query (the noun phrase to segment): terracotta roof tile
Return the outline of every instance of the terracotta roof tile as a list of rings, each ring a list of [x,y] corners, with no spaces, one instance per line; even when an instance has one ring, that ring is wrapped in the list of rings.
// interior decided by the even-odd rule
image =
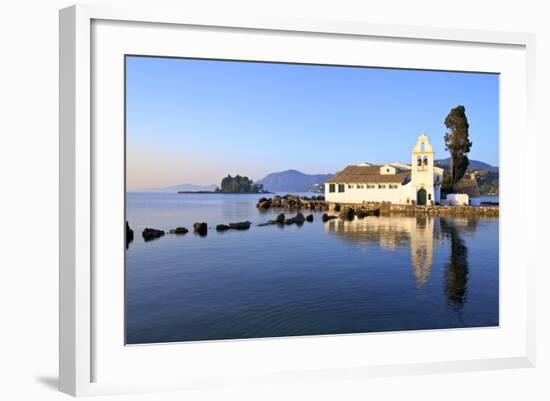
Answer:
[[[400,183],[410,176],[410,171],[405,171],[398,169],[396,174],[386,174],[384,175],[380,174],[380,165],[363,166],[350,165],[325,182],[327,183]]]

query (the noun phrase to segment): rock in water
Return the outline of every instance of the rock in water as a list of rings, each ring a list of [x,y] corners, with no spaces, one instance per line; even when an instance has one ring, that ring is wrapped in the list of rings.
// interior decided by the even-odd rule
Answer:
[[[171,234],[179,234],[177,235],[186,234],[189,230],[187,228],[183,227],[178,227],[174,229],[172,229],[168,232]]]
[[[230,229],[230,227],[228,225],[220,224],[216,226],[216,230],[219,231],[225,231]]]
[[[335,219],[338,217],[336,216],[329,215],[326,213],[324,213],[322,217],[322,221],[325,222],[329,221],[330,220]]]
[[[313,222],[313,218],[314,219],[312,214],[310,214],[306,217],[306,221],[311,222]]]
[[[130,227],[128,222],[126,220],[126,239],[127,243],[131,242],[132,241],[134,237],[134,233],[132,229]]]
[[[151,228],[145,228],[142,233],[142,235],[145,241],[148,241],[159,238],[165,235],[164,231]]]
[[[347,208],[342,211],[341,216],[344,219],[349,220],[353,220],[355,216],[355,211],[351,208]]]
[[[242,230],[246,230],[250,228],[251,222],[247,221],[245,221],[243,222],[231,223],[229,224],[229,228],[233,229]]]
[[[195,232],[196,232],[202,236],[208,235],[207,234],[207,223],[203,222],[199,222],[201,223],[194,223],[193,227]]]
[[[125,238],[126,242],[126,249],[128,249],[129,243],[131,243],[133,241],[134,237],[134,233],[132,229],[130,227],[127,221],[126,222],[126,234]]]
[[[294,224],[301,225],[304,223],[305,219],[304,215],[302,213],[298,213],[295,217],[289,219],[285,219],[284,222],[285,225],[289,225]]]
[[[303,224],[305,222],[305,218],[303,214],[302,213],[298,213],[294,218],[297,224]]]
[[[270,208],[271,204],[271,202],[269,201],[262,201],[257,204],[257,207],[262,209],[266,209]]]

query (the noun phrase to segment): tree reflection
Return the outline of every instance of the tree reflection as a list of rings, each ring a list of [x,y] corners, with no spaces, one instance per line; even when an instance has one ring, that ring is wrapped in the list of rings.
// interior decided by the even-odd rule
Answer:
[[[464,242],[456,225],[448,220],[442,218],[440,222],[441,231],[450,241],[450,254],[449,261],[446,266],[445,275],[445,292],[449,301],[461,308],[467,299],[467,288],[469,268],[468,263],[468,250]],[[477,224],[473,222],[466,225],[470,229],[476,229],[471,226]]]

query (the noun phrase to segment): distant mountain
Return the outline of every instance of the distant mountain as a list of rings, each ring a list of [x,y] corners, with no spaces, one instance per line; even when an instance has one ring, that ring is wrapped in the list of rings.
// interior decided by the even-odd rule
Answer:
[[[168,192],[189,191],[193,191],[191,192],[200,191],[214,191],[218,185],[214,184],[206,185],[186,184],[181,184],[162,188],[153,188],[145,189],[142,191],[151,192]]]
[[[470,159],[469,162],[468,170],[483,170],[498,173],[499,171],[499,167],[492,166],[486,163],[479,161]],[[434,161],[435,165],[445,169],[447,169],[450,167],[450,163],[451,157],[444,159],[439,159]]]
[[[306,192],[312,190],[333,176],[333,174],[314,174],[312,175],[303,173],[293,169],[280,172],[272,173],[260,180],[256,181],[256,183],[262,184],[265,190],[273,192]]]

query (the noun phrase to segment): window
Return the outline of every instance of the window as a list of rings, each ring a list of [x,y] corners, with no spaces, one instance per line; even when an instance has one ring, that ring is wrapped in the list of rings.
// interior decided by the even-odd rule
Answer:
[[[363,189],[364,187],[364,185],[362,184],[357,184],[357,189]]]
[[[352,189],[355,187],[351,184],[348,184],[348,189]]]
[[[388,172],[389,174],[390,170],[389,167],[388,169],[387,167],[386,172]]]
[[[330,193],[334,193],[335,191],[335,184],[329,184],[329,191]]]
[[[433,199],[431,198],[431,194],[428,194],[428,200],[429,200]]]
[[[338,192],[342,193],[345,192],[345,184],[338,184]]]
[[[395,184],[390,184],[389,187],[391,189],[396,189],[399,187]]]
[[[427,166],[428,164],[428,160],[427,156],[424,156],[423,162],[424,166]]]
[[[422,161],[421,156],[418,156],[417,159],[417,166],[421,166],[422,165]]]
[[[420,147],[421,151],[421,152],[425,152],[425,144],[426,143],[422,142]]]
[[[367,184],[367,189],[374,189],[375,187],[375,185],[373,184]]]
[[[378,187],[380,189],[385,189],[386,187],[387,186],[383,184],[379,184]]]

